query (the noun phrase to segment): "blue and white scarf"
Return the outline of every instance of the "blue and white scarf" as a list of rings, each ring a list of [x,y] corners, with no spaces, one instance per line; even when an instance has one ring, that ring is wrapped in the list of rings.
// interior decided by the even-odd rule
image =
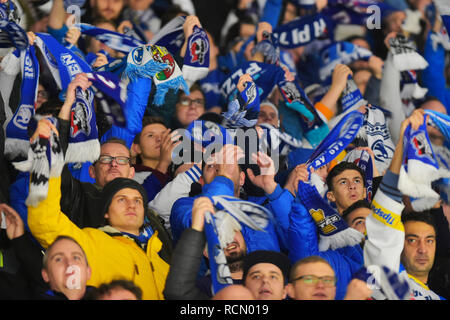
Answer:
[[[342,93],[341,101],[343,110],[344,112],[351,109],[355,110],[362,106],[367,105],[367,101],[363,98],[362,94],[356,84],[351,75],[349,75],[347,80],[346,87]]]
[[[153,37],[148,44],[156,45],[164,47],[172,54],[177,54],[181,48],[185,39],[183,29],[183,25],[186,19],[186,16],[177,16],[170,21],[161,28]]]
[[[277,41],[278,46],[281,48],[290,49],[299,47],[307,44],[321,37],[333,37],[333,27],[327,19],[321,14],[319,13],[314,15],[310,16],[296,18],[296,19],[285,24],[279,26],[274,29],[272,35]]]
[[[440,13],[442,20],[447,32],[447,37],[450,32],[450,5],[448,1],[444,0],[434,0],[434,2]]]
[[[427,133],[425,118],[423,124],[416,130],[412,130],[410,124],[406,129],[404,135],[404,157],[403,164],[400,170],[398,188],[402,193],[413,198],[411,204],[415,211],[421,211],[432,208],[439,199],[439,194],[432,189],[432,182],[441,178],[450,178],[450,171],[446,168],[440,168]]]
[[[270,223],[274,221],[272,213],[264,207],[254,203],[229,196],[213,196],[212,201],[216,209],[216,214],[207,213],[205,216],[205,232],[208,245],[209,263],[211,271],[212,287],[213,294],[217,293],[221,289],[233,283],[231,278],[231,274],[223,251],[227,244],[232,242],[234,237],[234,231],[241,228],[240,224],[243,224],[255,230],[264,231]]]
[[[71,124],[69,142],[65,157],[66,163],[88,162],[93,162],[98,159],[100,152],[100,144],[98,138],[98,134],[95,111],[93,104],[94,93],[90,88],[83,92],[80,88],[76,88],[76,99],[71,110]],[[91,73],[91,69],[89,65],[72,51],[64,47],[54,38],[47,34],[41,33],[37,33],[36,47],[38,46],[57,84],[62,91],[60,96],[64,97],[65,93],[69,84],[75,77],[79,73]]]
[[[0,48],[10,48],[14,47],[20,50],[25,50],[29,45],[28,38],[25,31],[15,22],[10,20],[6,20],[0,19]]]
[[[128,55],[126,68],[124,72],[132,82],[138,77],[144,77],[153,79],[156,89],[154,100],[154,104],[158,106],[163,105],[164,103],[165,96],[169,89],[173,89],[176,93],[181,87],[186,95],[189,95],[189,88],[182,75],[182,72],[171,54],[167,50],[166,48],[155,45],[145,45],[133,49]]]
[[[395,37],[389,39],[390,48],[390,52],[393,57],[393,62],[395,66],[398,71],[422,70],[428,67],[428,62],[418,53],[415,45],[413,41],[407,38],[403,34],[399,34]]]
[[[371,51],[364,48],[345,41],[340,41],[329,44],[320,51],[321,61],[319,68],[319,76],[321,81],[326,84],[331,83],[331,78],[333,71],[338,64],[343,64],[348,65],[355,61],[362,60],[366,61],[373,55]]]
[[[342,118],[333,128],[323,140],[316,148],[307,161],[308,165],[308,169],[313,168],[316,170],[327,164],[336,158],[354,139],[357,136],[358,132],[363,124],[364,119],[364,115],[358,111],[352,111]]]
[[[223,115],[226,120],[225,127],[231,128],[246,127],[251,127],[256,124],[260,108],[260,102],[258,90],[254,82],[246,82],[245,88],[238,96],[238,98],[232,101],[228,105],[228,109]]]
[[[348,246],[353,246],[359,244],[365,236],[363,234],[355,229],[348,227],[347,223],[342,218],[339,213],[328,204],[319,193],[314,185],[309,182],[299,181],[298,190],[297,195],[315,222],[320,235],[319,244],[319,251],[334,250]]]
[[[128,54],[131,50],[137,47],[145,44],[144,42],[128,35],[105,29],[96,27],[89,24],[84,23],[79,24],[75,25],[80,28],[82,34],[93,37],[106,45],[112,49],[122,53]]]
[[[27,130],[29,122],[35,114],[35,104],[37,93],[39,78],[39,65],[34,46],[30,46],[26,50],[22,50],[20,53],[22,77],[21,88],[21,96],[19,106],[6,128],[5,150],[5,154],[8,159],[12,160],[18,157],[27,157],[29,146],[30,146],[28,132]],[[15,54],[19,53],[17,49]]]
[[[423,88],[418,84],[417,77],[415,70],[408,70],[400,73],[401,75],[401,82],[400,86],[401,88],[401,97],[403,100],[420,99],[424,98],[429,89]]]
[[[207,76],[209,72],[209,68],[210,48],[209,39],[206,32],[202,29],[197,26],[194,26],[192,35],[187,39],[187,45],[185,54],[184,59],[184,63],[182,69],[183,77],[187,83],[190,88],[193,83]]]
[[[218,148],[215,150],[220,150],[220,148],[226,144],[234,144],[234,139],[231,130],[227,129],[221,125],[211,121],[203,120],[195,120],[188,126],[185,132],[187,138],[195,142],[205,148],[213,144]]]
[[[276,128],[269,124],[265,123],[258,124],[263,129],[263,133],[260,140],[260,150],[272,156],[276,154],[281,156],[285,156],[289,154],[289,152],[296,148],[300,148],[303,145],[302,141],[295,138],[285,132],[281,132],[279,128]]]

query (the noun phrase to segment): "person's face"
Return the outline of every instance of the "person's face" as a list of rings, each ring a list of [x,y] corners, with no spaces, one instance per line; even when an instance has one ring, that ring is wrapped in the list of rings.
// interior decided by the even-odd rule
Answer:
[[[335,300],[336,288],[335,284],[331,279],[335,277],[335,274],[332,268],[328,265],[322,262],[314,262],[312,263],[308,263],[298,266],[294,278],[293,282],[289,283],[287,288],[289,296],[293,299],[298,300]],[[322,277],[322,280],[318,280],[315,284],[315,277]],[[298,277],[304,277],[301,279]],[[306,277],[311,276],[313,277]]]
[[[241,261],[245,255],[247,251],[247,249],[245,241],[241,232],[239,231],[235,231],[235,238],[234,236],[233,242],[229,243],[224,249],[224,253],[226,257],[228,263],[232,263],[237,261]]]
[[[147,159],[159,159],[160,155],[162,139],[163,133],[168,129],[164,125],[157,123],[151,124],[144,127],[141,133],[140,142],[137,146],[137,151],[141,156],[142,158]]]
[[[404,224],[405,232],[405,237],[404,248],[401,256],[401,260],[408,274],[418,277],[427,277],[429,272],[433,265],[434,261],[436,246],[436,234],[433,227],[423,222],[417,221],[409,221]]]
[[[366,70],[358,70],[354,75],[354,80],[358,88],[361,92],[363,95],[365,92],[367,87],[367,83],[368,83],[372,75],[372,74],[370,71]]]
[[[397,11],[388,16],[385,21],[386,24],[385,33],[388,34],[391,32],[395,32],[397,33],[401,31],[403,23],[406,18],[406,13],[402,11]]]
[[[366,190],[363,179],[360,173],[356,170],[348,169],[333,178],[332,182],[333,190],[328,192],[327,195],[328,199],[332,202],[335,202],[338,209],[340,213],[347,208],[356,201],[360,200],[365,198]]]
[[[47,101],[48,99],[48,93],[45,89],[40,83],[38,86],[38,90],[36,102],[36,109],[39,109],[43,103]]]
[[[430,140],[433,145],[442,146],[444,143],[445,139],[441,131],[438,129],[430,125],[427,125],[427,131],[429,135]],[[440,102],[435,100],[431,100],[431,101],[426,102],[421,105],[421,108],[427,110],[431,110],[445,114],[447,114],[447,112],[445,106]]]
[[[129,0],[128,2],[128,6],[133,10],[139,11],[143,11],[149,8],[150,6],[154,1],[155,0]]]
[[[267,123],[275,127],[278,127],[278,119],[279,121],[277,114],[273,108],[267,105],[261,105],[260,107],[260,111],[258,117],[257,124],[263,123]]]
[[[108,219],[110,225],[118,230],[138,235],[139,233],[139,228],[143,225],[144,219],[144,201],[142,196],[138,190],[131,188],[123,188],[116,193],[113,197],[107,213],[105,214],[105,218]]]
[[[366,208],[358,208],[347,215],[346,220],[349,226],[350,227],[355,229],[364,234],[366,234],[366,227],[365,223],[366,219],[372,211],[370,209]]]
[[[91,270],[88,265],[85,254],[78,244],[71,240],[67,239],[61,239],[52,246],[49,252],[45,253],[48,255],[46,269],[42,269],[42,274],[43,280],[49,284],[51,289],[57,292],[60,292],[70,299],[79,299],[83,296],[86,287],[86,283],[89,279],[91,275]]]
[[[258,263],[250,268],[245,279],[245,285],[252,293],[256,300],[282,300],[286,298],[286,288],[284,284],[284,278],[281,270],[273,264],[269,263]]]
[[[99,298],[99,300],[137,300],[137,298],[133,293],[128,290],[121,288],[116,288],[108,292],[110,293]]]
[[[285,24],[297,18],[297,10],[295,5],[289,2],[286,4],[286,8],[284,14],[283,24]]]
[[[198,119],[205,111],[205,103],[203,94],[200,91],[196,90],[191,92],[189,96],[182,94],[179,100],[176,105],[176,116],[182,126],[186,127],[193,121]]]
[[[89,173],[92,178],[96,180],[96,184],[102,187],[106,185],[109,182],[118,177],[133,178],[135,172],[133,167],[131,167],[130,163],[126,164],[118,164],[116,160],[112,160],[109,164],[100,163],[99,161],[95,162],[89,169]],[[101,156],[107,156],[116,157],[120,156],[125,157],[130,157],[130,153],[126,147],[118,143],[107,143],[101,146]]]
[[[124,5],[124,1],[122,0],[92,0],[91,4],[101,18],[103,18],[106,20],[113,20],[117,18],[119,16],[122,9]]]

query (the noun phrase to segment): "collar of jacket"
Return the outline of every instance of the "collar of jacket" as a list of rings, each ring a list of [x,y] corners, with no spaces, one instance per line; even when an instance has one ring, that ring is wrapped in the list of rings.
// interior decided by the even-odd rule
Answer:
[[[138,239],[131,237],[128,235],[109,225],[106,225],[106,226],[98,228],[98,230],[100,230],[112,237],[119,236],[127,238],[133,241],[141,248],[145,251],[146,249],[147,243],[140,243]]]

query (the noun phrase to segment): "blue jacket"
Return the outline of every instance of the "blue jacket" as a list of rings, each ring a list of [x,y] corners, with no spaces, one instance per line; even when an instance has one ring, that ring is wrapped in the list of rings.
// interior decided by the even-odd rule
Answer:
[[[444,72],[445,68],[445,57],[446,53],[445,50],[441,44],[437,44],[436,49],[433,48],[432,31],[430,31],[425,44],[424,53],[424,57],[430,65],[422,71],[422,81],[424,86],[429,90],[427,94],[433,96],[441,101],[447,109],[447,113],[450,114],[450,88],[447,88]]]
[[[306,209],[297,198],[292,205],[292,210],[290,214],[290,222],[288,236],[288,240],[291,247],[289,251],[289,257],[292,264],[301,259],[309,256],[316,255],[326,259],[330,264],[335,272],[337,278],[336,291],[336,300],[342,300],[345,296],[346,290],[349,283],[352,279],[354,273],[364,266],[364,262],[363,255],[363,251],[360,245],[350,246],[334,250],[329,250],[320,252],[318,248],[318,235],[315,223]]]
[[[267,232],[254,230],[244,224],[241,223],[242,229],[241,231],[247,246],[247,251],[250,252],[257,250],[267,250],[280,251],[280,246],[274,224],[269,223],[265,230]],[[177,200],[172,207],[170,221],[174,244],[175,245],[184,230],[188,228],[192,225],[192,211],[193,203],[196,197],[185,197]],[[217,176],[211,183],[206,185],[203,187],[201,196],[205,196],[210,197],[219,195],[234,196],[234,186],[231,180],[222,176]]]

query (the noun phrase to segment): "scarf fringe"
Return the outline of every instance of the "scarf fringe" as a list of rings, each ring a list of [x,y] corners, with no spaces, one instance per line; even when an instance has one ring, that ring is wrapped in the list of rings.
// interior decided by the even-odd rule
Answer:
[[[425,197],[413,199],[411,199],[411,205],[414,211],[419,212],[421,212],[433,208],[435,204],[439,201],[440,198],[438,194],[437,197]]]
[[[100,154],[100,143],[98,139],[89,140],[80,142],[69,143],[66,153],[65,158],[65,163],[89,162],[95,162],[99,158]]]
[[[179,76],[175,78],[164,82],[162,82],[156,85],[156,92],[155,94],[153,103],[158,106],[160,106],[164,104],[166,93],[167,93],[169,89],[174,89],[176,94],[180,88],[183,90],[186,95],[189,95],[189,88],[186,82],[183,78],[182,76]]]
[[[182,70],[183,77],[185,80],[189,88],[193,85],[192,84],[201,79],[205,78],[208,74],[209,72],[209,68],[205,67],[196,67],[188,65],[184,64],[186,65],[183,65]]]
[[[11,161],[19,157],[25,157],[28,155],[28,151],[30,146],[30,144],[28,140],[19,139],[15,138],[6,138],[5,140],[5,144],[4,153],[7,159]]]
[[[9,75],[14,76],[15,76],[21,72],[21,61],[20,57],[17,57],[12,51],[5,56],[1,62],[0,67],[2,71]]]
[[[132,81],[136,81],[138,77],[152,78],[158,73],[162,71],[168,67],[168,65],[164,63],[160,63],[153,60],[149,60],[145,65],[137,65],[130,63],[128,63],[123,73]]]
[[[400,170],[399,178],[398,183],[398,189],[404,194],[412,197],[419,198],[426,197],[435,198],[440,196],[432,189],[431,184],[432,180],[419,182],[419,181],[411,179],[411,178],[405,170],[403,165]],[[414,176],[418,176],[420,171],[414,171]],[[425,177],[427,175],[423,172],[421,172],[420,176]],[[438,171],[435,169],[436,173]]]
[[[334,250],[348,246],[353,246],[361,243],[365,236],[360,232],[353,228],[347,228],[333,235],[329,236],[320,236],[319,245],[319,251],[323,252],[330,249]]]
[[[410,52],[406,53],[395,54],[393,58],[394,66],[395,64],[397,70],[401,71],[416,70],[422,70],[428,67],[428,63],[419,53],[415,52]]]

